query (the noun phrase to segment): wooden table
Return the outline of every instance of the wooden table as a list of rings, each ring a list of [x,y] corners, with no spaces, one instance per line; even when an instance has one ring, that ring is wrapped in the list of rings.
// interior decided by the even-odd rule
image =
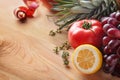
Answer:
[[[67,32],[64,31],[62,34],[59,34],[54,37],[49,36],[49,31],[53,29],[57,29],[57,25],[56,27],[53,22],[49,19],[48,19],[46,15],[50,14],[45,7],[41,4],[40,3],[40,7],[37,9],[36,14],[34,18],[29,18],[26,23],[21,23],[14,17],[13,12],[14,9],[19,6],[25,6],[25,5],[22,0],[12,0],[8,1],[4,0],[0,0],[0,80],[119,80],[119,78],[113,77],[107,74],[106,74],[101,70],[95,74],[91,75],[85,75],[81,74],[78,70],[76,70],[71,61],[71,56],[69,57],[70,65],[69,63],[70,68],[66,68],[63,64],[62,57],[61,59],[61,54],[55,55],[57,54],[53,53],[53,48],[57,46],[62,44],[63,42],[67,41]],[[70,54],[71,55],[73,51],[73,49],[69,50]]]

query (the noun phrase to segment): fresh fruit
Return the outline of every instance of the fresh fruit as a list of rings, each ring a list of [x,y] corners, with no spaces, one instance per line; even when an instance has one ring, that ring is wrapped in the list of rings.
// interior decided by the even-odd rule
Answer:
[[[107,46],[105,46],[103,50],[105,54],[109,55],[110,54],[112,53],[111,49]]]
[[[37,8],[39,5],[39,0],[23,0],[23,1],[28,8],[31,8],[31,6],[35,8]]]
[[[110,73],[110,66],[106,64],[104,65],[103,66],[103,71],[106,73]]]
[[[120,23],[115,19],[117,18],[112,18],[110,17],[107,22],[109,24],[114,25],[112,26],[116,26]]]
[[[112,38],[108,36],[104,36],[103,39],[103,46],[105,46],[110,42],[108,41],[112,40]]]
[[[117,50],[120,45],[120,40],[115,39],[111,39],[113,40],[110,40],[106,46],[104,48],[104,52],[105,54],[116,53]]]
[[[38,4],[35,0],[23,0],[24,2],[27,6],[28,7],[21,6],[19,7],[14,10],[14,14],[19,20],[24,22],[25,21],[27,17],[33,17],[35,10],[37,9],[39,5]],[[26,2],[30,1],[30,3],[29,4]]]
[[[120,30],[116,28],[110,28],[109,30],[108,28],[107,35],[111,37],[120,39]]]
[[[109,46],[107,47],[111,49],[111,52],[115,53],[117,48],[120,46],[120,40],[118,40],[112,39],[114,40],[110,40],[107,46]]]
[[[107,33],[108,29],[110,28],[114,28],[116,27],[111,24],[105,24],[103,27],[104,32]]]
[[[25,13],[27,13],[27,17],[33,17],[33,15],[37,8],[39,7],[38,0],[23,0],[26,5],[28,8],[27,12]]]
[[[111,75],[115,76],[120,77],[120,63],[117,63],[117,64],[114,69],[114,71],[112,71]]]
[[[99,48],[102,46],[102,39],[104,35],[104,31],[103,31],[101,22],[100,22],[96,20],[82,20],[75,22],[71,27],[69,30],[68,35],[68,39],[72,47],[75,48],[79,46],[79,45],[86,44],[90,44],[95,46]]]
[[[103,25],[107,24],[108,20],[110,17],[104,17],[102,18],[101,19],[102,25]]]
[[[118,12],[114,12],[110,14],[110,17],[115,18],[116,17],[116,13]]]
[[[34,2],[31,2],[31,4],[29,4],[27,12],[27,16],[29,17],[33,17],[34,14],[36,10],[39,6],[38,3]]]
[[[114,54],[112,54],[106,58],[106,63],[110,66],[115,66],[117,63],[119,59],[118,55]]]
[[[120,21],[120,12],[116,12],[115,18],[119,21]]]
[[[19,20],[24,21],[25,21],[27,17],[27,13],[26,15],[28,8],[24,7],[25,6],[21,6],[19,7],[14,10],[14,14]]]
[[[33,15],[37,8],[39,7],[38,0],[23,0],[26,5],[28,8],[27,12],[25,13],[27,13],[27,17],[33,17]]]
[[[103,37],[103,44],[104,48],[103,50],[105,58],[104,56],[104,62],[103,71],[107,73],[110,73],[111,75],[120,77],[120,70],[116,70],[120,68],[120,11],[116,11],[118,12],[114,12],[110,14],[111,15],[107,17],[107,20],[105,16],[105,18],[102,18],[103,29],[106,34],[107,35]]]
[[[105,61],[107,63],[103,65],[103,68],[104,72],[109,73],[115,72],[114,71],[114,70],[116,66],[118,63],[119,58],[118,55],[114,54],[112,54],[108,56]]]
[[[95,73],[100,69],[102,65],[102,59],[103,61],[102,56],[102,54],[99,50],[99,49],[92,45],[88,44],[83,44],[85,45],[80,45],[80,46],[76,48],[72,56],[72,59],[75,67],[80,71],[85,74],[91,74]]]

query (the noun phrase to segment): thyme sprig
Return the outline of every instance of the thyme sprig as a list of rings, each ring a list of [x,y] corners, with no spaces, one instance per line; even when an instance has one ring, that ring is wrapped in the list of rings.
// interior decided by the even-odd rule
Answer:
[[[54,53],[59,54],[59,52],[63,50],[63,51],[68,50],[71,48],[71,47],[68,41],[64,42],[61,46],[58,46],[53,49]]]
[[[62,56],[63,62],[64,60],[64,65],[68,65],[69,63],[68,58],[69,56],[69,52],[65,51],[63,51]]]
[[[50,36],[55,36],[56,34],[52,29],[49,33]]]
[[[55,47],[55,49],[53,49],[54,53],[59,54],[59,47]]]
[[[57,31],[51,30],[49,33],[50,36],[54,36],[58,33],[62,34],[61,33],[63,32],[59,29],[55,30]]]
[[[60,46],[55,47],[53,50],[55,54],[60,54],[61,50],[62,52],[62,56],[61,56],[63,60],[64,64],[64,65],[68,66],[69,64],[69,52],[66,50],[69,50],[71,47],[69,43],[68,42],[67,40],[66,42],[65,42]]]

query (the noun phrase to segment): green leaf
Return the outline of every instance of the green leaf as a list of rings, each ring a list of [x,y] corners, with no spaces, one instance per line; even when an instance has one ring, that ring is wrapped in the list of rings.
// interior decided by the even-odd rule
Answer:
[[[58,3],[54,5],[53,6],[53,10],[56,11],[60,11],[54,15],[58,17],[58,18],[55,22],[56,25],[59,26],[59,29],[68,28],[68,29],[70,28],[68,27],[76,21],[84,19],[92,19],[90,18],[98,19],[98,21],[101,17],[106,16],[115,11],[118,9],[118,5],[116,1],[117,0],[54,0]]]

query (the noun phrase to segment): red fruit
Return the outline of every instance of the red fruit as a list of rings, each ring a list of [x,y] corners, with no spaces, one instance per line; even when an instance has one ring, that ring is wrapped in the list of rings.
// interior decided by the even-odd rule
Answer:
[[[109,41],[113,39],[114,38],[112,38],[108,36],[104,36],[103,39],[103,45],[106,46],[109,42]]]
[[[68,32],[68,39],[72,47],[75,48],[79,46],[79,45],[86,44],[90,44],[95,46],[99,48],[101,48],[102,44],[102,39],[104,35],[104,31],[103,31],[101,22],[100,22],[97,20],[88,20],[84,19],[86,20],[81,20],[74,23],[71,27]]]
[[[26,13],[28,9],[26,7],[22,6],[19,7],[14,10],[14,14],[17,18],[21,20],[25,20],[27,18],[27,14]]]
[[[116,28],[110,28],[109,30],[108,28],[107,35],[113,38],[115,38],[120,39],[120,30]]]
[[[108,23],[113,25],[114,26],[118,26],[119,22],[115,19],[117,18],[109,18],[107,22]]]
[[[104,17],[101,19],[102,25],[108,24],[107,23],[107,22],[110,17]]]
[[[30,9],[28,9],[27,12],[27,17],[32,18],[35,11],[36,10]]]
[[[115,16],[115,17],[119,22],[120,20],[120,12],[118,11]]]
[[[34,2],[30,2],[32,3],[28,6],[30,10],[31,9],[35,10],[39,7],[38,3]]]
[[[114,28],[116,27],[111,24],[105,24],[103,27],[104,32],[107,33],[108,29],[113,28]]]
[[[27,17],[33,17],[33,15],[35,11],[39,6],[38,2],[36,1],[38,0],[23,0],[26,5],[27,5],[28,9],[26,13],[27,15]]]
[[[118,55],[115,54],[111,54],[111,55],[107,57],[106,62],[108,65],[112,66],[116,65],[119,59]]]
[[[107,46],[105,46],[104,49],[104,53],[108,55],[112,53],[111,49]]]
[[[116,17],[116,13],[118,12],[114,12],[110,14],[110,17],[115,18]]]
[[[120,46],[120,40],[114,39],[112,40],[110,40],[107,46],[111,51],[112,53],[116,53],[117,48]]]

